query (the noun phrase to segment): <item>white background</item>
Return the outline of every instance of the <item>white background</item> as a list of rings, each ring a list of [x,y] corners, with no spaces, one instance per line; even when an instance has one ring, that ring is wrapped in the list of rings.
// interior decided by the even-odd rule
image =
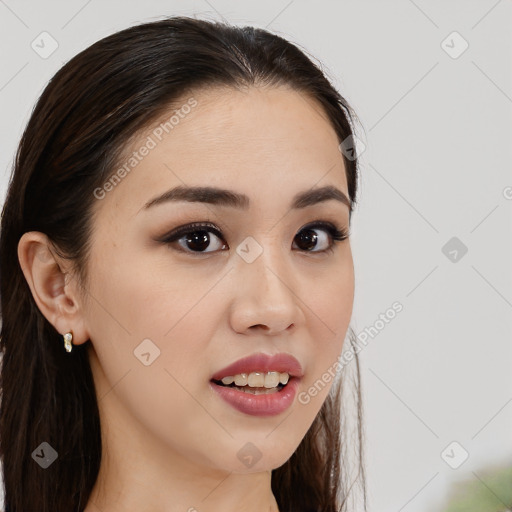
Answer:
[[[1,189],[3,199],[16,145],[37,97],[60,66],[81,50],[106,35],[136,23],[174,13],[264,27],[294,41],[316,57],[359,116],[363,128],[359,134],[367,148],[362,155],[359,204],[353,217],[352,244],[356,270],[356,301],[351,325],[358,334],[371,326],[398,300],[405,309],[375,335],[361,353],[367,442],[370,510],[381,512],[423,512],[441,509],[451,482],[467,477],[486,485],[481,469],[488,464],[512,465],[512,357],[512,198],[511,160],[512,110],[512,2],[505,0],[303,1],[155,1],[136,2],[85,0],[35,2],[4,0],[0,2],[0,91]],[[56,51],[45,60],[32,50],[31,43],[45,30],[59,43]],[[470,454],[458,469],[451,469],[440,453],[454,440]],[[469,249],[456,263],[443,254],[442,247],[454,236]],[[464,47],[461,37],[470,45],[457,59],[450,57]],[[450,453],[452,461],[459,456],[461,447]]]

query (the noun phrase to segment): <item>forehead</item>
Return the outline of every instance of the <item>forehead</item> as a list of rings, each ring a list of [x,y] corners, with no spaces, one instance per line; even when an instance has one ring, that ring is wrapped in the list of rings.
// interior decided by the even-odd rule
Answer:
[[[124,168],[122,181],[111,187],[102,204],[115,200],[117,206],[130,205],[139,209],[152,196],[177,185],[208,185],[229,188],[264,201],[266,209],[277,202],[287,201],[299,191],[317,186],[334,185],[348,195],[345,170],[337,136],[320,104],[312,98],[287,87],[258,88],[252,87],[243,90],[220,88],[196,91],[185,96],[131,141],[117,168]]]

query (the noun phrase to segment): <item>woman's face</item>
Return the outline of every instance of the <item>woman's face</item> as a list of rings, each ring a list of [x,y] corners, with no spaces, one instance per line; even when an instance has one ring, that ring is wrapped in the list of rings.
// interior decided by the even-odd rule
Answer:
[[[167,124],[174,109],[136,139],[119,167],[118,178],[96,191],[95,215],[83,318],[91,341],[89,352],[98,395],[104,439],[111,450],[114,445],[147,454],[160,463],[247,473],[278,468],[292,455],[317,415],[332,385],[332,377],[351,317],[354,292],[353,262],[349,240],[333,242],[328,226],[349,230],[349,206],[332,195],[309,195],[327,186],[338,190],[338,198],[349,197],[340,144],[320,105],[288,88],[252,89],[243,92],[222,88],[188,95],[176,109],[180,113]],[[212,377],[236,377],[239,385],[250,370],[249,386],[260,388],[266,379],[272,393],[259,395],[212,383]],[[252,366],[221,372],[225,367],[254,354],[294,356],[302,369],[294,368],[285,357],[254,360]],[[174,188],[210,187],[230,192],[214,193],[170,195]],[[190,223],[209,224],[172,237],[166,235]],[[276,378],[286,380],[287,368],[292,378],[282,390],[275,392]],[[267,377],[257,371],[277,371]],[[295,204],[297,195],[309,196]],[[234,201],[232,193],[244,200]]]

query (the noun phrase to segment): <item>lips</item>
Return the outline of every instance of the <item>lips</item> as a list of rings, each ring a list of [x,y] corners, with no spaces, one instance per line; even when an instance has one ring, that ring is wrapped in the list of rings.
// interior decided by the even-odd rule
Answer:
[[[211,380],[219,381],[226,376],[232,376],[243,373],[259,372],[270,372],[272,371],[288,373],[291,377],[295,377],[299,378],[303,376],[303,370],[298,360],[289,354],[283,353],[279,353],[271,356],[262,353],[258,353],[241,359],[218,371],[212,375]]]

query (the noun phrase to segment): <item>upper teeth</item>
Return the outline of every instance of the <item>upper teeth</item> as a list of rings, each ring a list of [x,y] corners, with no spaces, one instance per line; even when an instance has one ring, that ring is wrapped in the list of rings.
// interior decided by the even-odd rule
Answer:
[[[278,386],[279,383],[286,385],[289,379],[289,373],[271,372],[259,372],[243,373],[232,376],[227,376],[222,379],[222,383],[226,385],[232,384],[234,382],[236,386],[243,386],[272,388]]]

